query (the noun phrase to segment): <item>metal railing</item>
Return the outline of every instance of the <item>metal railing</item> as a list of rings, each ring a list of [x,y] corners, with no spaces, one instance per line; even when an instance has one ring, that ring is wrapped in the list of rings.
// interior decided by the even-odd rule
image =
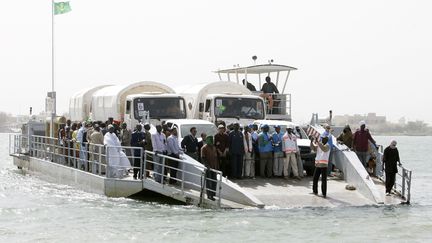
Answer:
[[[267,104],[267,115],[277,115],[289,117],[291,120],[291,107],[292,103],[291,94],[287,94],[275,93],[276,94],[272,94],[273,100],[273,107],[272,109],[268,109],[268,99],[265,98],[264,100]],[[252,93],[258,96],[260,96],[264,93],[261,91],[253,91]]]
[[[144,180],[150,175],[156,182],[163,184],[164,183],[174,184],[180,187],[181,190],[184,194],[185,187],[198,189],[200,192],[200,204],[203,203],[204,190],[208,196],[212,194],[218,198],[218,208],[221,204],[222,171],[211,169],[201,164],[193,163],[183,159],[180,154],[180,158],[170,156],[163,154],[150,151],[145,151],[144,156],[144,162],[141,171],[145,171],[141,175]]]
[[[411,189],[412,175],[412,171],[408,169],[407,169],[401,165],[398,165],[398,172],[396,177],[396,181],[393,189],[404,199],[406,200],[405,204],[410,204],[411,192],[410,194]]]
[[[406,200],[405,204],[410,204],[411,192],[412,172],[413,171],[406,168],[400,163],[398,163],[398,172],[396,175],[396,180],[394,185],[393,190],[397,193],[404,199]],[[381,168],[378,168],[382,170],[382,160],[384,148],[384,146],[380,145],[378,145],[377,154],[377,160],[379,160]],[[384,183],[385,181],[384,174],[379,177]]]
[[[28,137],[18,134],[9,134],[9,155],[18,154],[22,155],[26,155],[29,153],[28,138]]]
[[[200,203],[202,205],[204,192],[208,195],[213,195],[218,197],[218,208],[221,204],[222,172],[207,167],[201,164],[190,162],[181,157],[177,158],[162,154],[149,151],[145,151],[142,147],[110,146],[88,143],[82,143],[72,140],[60,140],[55,138],[40,136],[31,136],[30,140],[25,136],[14,134],[9,135],[9,154],[15,156],[24,154],[33,157],[81,170],[100,176],[109,178],[126,179],[130,170],[133,170],[138,179],[143,180],[151,178],[157,182],[163,184],[169,183],[181,190],[181,194],[185,195],[187,189],[197,189],[200,193]]]

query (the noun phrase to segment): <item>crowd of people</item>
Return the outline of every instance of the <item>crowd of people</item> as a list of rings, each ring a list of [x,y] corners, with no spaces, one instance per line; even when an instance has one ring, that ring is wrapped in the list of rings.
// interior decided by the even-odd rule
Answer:
[[[212,170],[206,171],[208,193],[209,199],[214,200],[214,194],[216,187],[216,174],[214,170],[220,170],[224,176],[233,179],[254,178],[258,176],[266,178],[279,177],[287,179],[291,177],[299,181],[303,176],[303,167],[297,142],[298,137],[294,127],[288,126],[285,131],[281,131],[281,127],[276,125],[273,133],[269,133],[269,125],[264,124],[259,127],[253,124],[242,127],[237,123],[232,124],[227,127],[224,123],[218,124],[218,133],[211,137],[204,133],[200,134],[201,142],[197,136],[197,129],[193,126],[180,143],[176,126],[171,128],[164,124],[156,125],[156,133],[150,133],[151,126],[147,123],[143,125],[139,124],[132,131],[128,129],[126,123],[120,123],[110,118],[105,122],[91,122],[73,123],[69,120],[64,124],[60,124],[58,134],[59,145],[65,147],[64,153],[68,160],[73,160],[73,165],[77,168],[96,173],[100,168],[88,162],[98,160],[101,164],[106,164],[106,157],[94,158],[95,154],[105,153],[109,160],[110,171],[101,171],[111,177],[124,177],[133,168],[133,179],[141,177],[140,164],[144,156],[149,156],[145,159],[153,163],[146,163],[146,177],[152,176],[158,183],[164,183],[163,178],[167,178],[167,173],[171,174],[167,183],[176,184],[177,169],[179,165],[176,159],[180,159],[182,155],[186,155],[200,162]],[[363,122],[354,134],[347,125],[336,140],[354,151],[369,173],[376,173],[374,162],[376,158],[372,151],[377,145]],[[334,145],[329,125],[324,125],[325,131],[319,138],[311,138],[311,147],[316,153],[315,163],[316,167],[313,178],[313,193],[318,194],[317,186],[320,175],[322,179],[321,190],[325,198],[327,189],[326,181],[332,170],[331,152]],[[392,141],[391,145],[385,149],[383,161],[387,180],[386,192],[390,193],[393,186],[397,169],[396,163],[400,163],[399,156],[396,146],[396,141]],[[162,156],[158,155],[165,155],[175,159],[166,160],[167,168],[162,172]],[[142,153],[141,149],[154,152],[154,156]],[[123,151],[122,147],[132,148]]]
[[[235,179],[250,178],[254,179],[257,176],[268,178],[273,177],[281,177],[288,179],[292,171],[294,178],[300,180],[303,175],[303,167],[299,168],[298,163],[300,155],[300,151],[297,144],[297,136],[294,132],[294,127],[287,127],[286,131],[281,131],[280,126],[275,126],[275,132],[269,133],[269,126],[265,124],[258,129],[257,125],[252,124],[243,128],[236,122],[227,128],[222,124],[218,125],[218,132],[214,137],[214,144],[216,148],[216,157],[218,162],[218,166],[224,175]]]
[[[208,136],[204,133],[199,135],[202,139],[198,140],[196,127],[192,127],[189,134],[179,143],[177,127],[170,128],[163,124],[156,126],[156,133],[150,134],[150,124],[138,124],[132,132],[125,123],[120,123],[110,118],[105,122],[97,121],[91,122],[73,123],[69,120],[64,124],[60,124],[57,134],[59,145],[76,149],[75,157],[79,158],[76,168],[92,171],[85,158],[91,160],[91,154],[103,152],[100,145],[119,148],[112,151],[105,151],[114,157],[120,158],[119,165],[127,167],[124,157],[135,158],[128,167],[139,167],[138,150],[125,150],[125,156],[113,154],[122,152],[120,147],[140,147],[146,150],[180,159],[180,155],[185,154],[198,161],[203,161],[201,150],[210,138],[216,150],[215,157],[217,162],[212,167],[222,171],[224,176],[235,179],[252,178],[256,176],[269,177],[275,176],[288,178],[290,170],[295,178],[299,180],[303,173],[298,167],[299,155],[299,149],[296,142],[297,137],[292,126],[281,132],[280,126],[275,126],[275,133],[269,134],[269,125],[262,125],[259,131],[257,124],[242,127],[237,123],[227,126],[223,123],[218,125],[218,133],[213,136]],[[149,164],[146,169],[160,173],[160,167]],[[134,168],[134,178],[138,177],[139,169]],[[212,154],[207,153],[207,160],[214,160],[208,157]],[[161,179],[155,176],[156,181]],[[159,162],[157,157],[155,163]],[[171,166],[176,167],[173,163]]]
[[[107,172],[104,166],[99,173],[109,173],[108,176],[113,177],[121,177],[127,174],[131,165],[130,161],[132,150],[122,150],[122,146],[131,146],[133,134],[127,127],[125,123],[121,124],[111,118],[105,122],[97,121],[93,122],[87,121],[79,123],[73,123],[68,119],[65,124],[59,124],[59,128],[57,132],[58,146],[63,147],[62,151],[65,156],[65,162],[77,168],[87,171],[95,173],[100,171],[97,161],[106,165],[106,157],[109,156],[111,169]],[[109,150],[105,149],[109,146]]]

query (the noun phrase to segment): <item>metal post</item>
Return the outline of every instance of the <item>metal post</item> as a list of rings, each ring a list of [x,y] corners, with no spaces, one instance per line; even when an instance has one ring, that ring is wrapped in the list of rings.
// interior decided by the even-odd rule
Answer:
[[[239,84],[239,78],[237,70],[236,72],[236,76],[237,84]],[[243,84],[246,85],[246,84],[247,83]]]
[[[23,137],[22,136],[18,136],[18,149],[17,150],[18,154],[21,154],[22,141]]]
[[[161,184],[164,184],[165,165],[165,157],[162,157],[162,163],[161,178]]]
[[[410,204],[410,195],[411,185],[412,171],[409,171],[409,179],[407,185],[408,189],[407,198],[407,204]]]
[[[71,153],[71,141],[69,140],[67,140],[67,149],[68,153],[67,154],[68,166],[71,167],[71,162],[72,158]]]
[[[99,144],[98,149],[99,154],[98,159],[99,165],[98,173],[101,177],[102,173],[102,151],[103,151],[101,146]]]
[[[36,141],[34,145],[36,149],[35,154],[36,157],[39,158],[40,158],[40,151],[41,147],[39,138],[36,138]]]
[[[406,169],[402,167],[402,186],[401,184],[402,188],[402,189],[401,193],[402,191],[402,197],[405,198],[405,183]]]
[[[11,141],[11,137],[14,135],[10,134],[8,138],[8,143],[9,141],[8,145],[9,143],[9,154],[11,154],[11,144],[12,146]]]
[[[219,185],[218,189],[219,187],[218,196],[218,206],[220,209],[221,205],[221,193],[222,185],[222,181],[223,175],[222,177],[222,172],[220,172],[219,177],[220,175],[219,181]]]
[[[279,77],[280,71],[277,72],[276,83],[276,87],[278,87]]]
[[[247,83],[248,79],[247,76],[248,72],[247,74],[247,68],[245,68],[245,84],[247,88]]]
[[[261,90],[261,86],[262,88],[261,83],[262,83],[261,78],[261,73],[258,74],[259,78],[259,85],[258,90]]]
[[[181,181],[182,179],[181,184],[181,190],[183,194],[184,192],[184,171],[185,169],[184,168],[186,167],[183,163],[183,167],[182,171],[180,172],[182,172],[181,179],[182,177]]]
[[[53,109],[51,112],[51,122],[50,127],[51,133],[51,137],[54,137],[54,121],[56,114],[56,104],[55,85],[54,87],[55,79],[55,55],[54,36],[55,38],[54,32],[55,28],[54,27],[54,20],[55,4],[54,0],[52,0],[52,12],[51,16],[52,20],[52,46],[52,68],[51,73],[52,89],[52,93],[54,97],[50,97],[53,99]]]
[[[286,86],[290,73],[290,71],[288,71],[284,85],[281,93],[283,94],[285,90]]]
[[[146,151],[144,151],[144,154],[142,148],[140,148],[141,160],[142,158],[141,163],[141,170],[140,175],[141,179],[146,179],[147,175],[146,171],[147,157]],[[144,158],[141,157],[145,156],[144,157]]]
[[[49,139],[50,149],[50,161],[53,162],[54,162],[54,148],[55,150],[54,145],[54,143],[52,138]]]
[[[111,169],[109,165],[109,150],[110,152],[109,146],[106,146],[106,176],[107,178],[111,178]]]
[[[201,181],[200,185],[201,183],[200,188],[200,197],[199,206],[202,206],[203,200],[204,189],[203,189],[205,186],[205,174],[206,166],[205,168],[204,166],[203,171],[201,174],[201,178],[200,183]],[[204,177],[204,182],[203,180]]]

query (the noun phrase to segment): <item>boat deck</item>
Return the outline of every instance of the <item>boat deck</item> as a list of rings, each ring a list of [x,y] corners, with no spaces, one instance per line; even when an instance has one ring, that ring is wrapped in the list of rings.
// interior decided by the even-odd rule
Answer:
[[[325,199],[321,193],[321,182],[319,182],[318,189],[318,195],[312,194],[312,177],[305,177],[300,181],[291,179],[287,180],[279,178],[273,178],[269,179],[265,178],[247,179],[234,181],[242,188],[263,202],[267,208],[271,207],[284,208],[317,207],[334,207],[353,206],[376,205],[375,203],[365,197],[356,190],[351,191],[346,189],[347,182],[336,177],[329,177],[327,183],[327,196]],[[386,204],[401,204],[401,199],[397,195],[385,196],[385,189],[384,185],[381,181],[376,180],[375,184],[381,192]]]

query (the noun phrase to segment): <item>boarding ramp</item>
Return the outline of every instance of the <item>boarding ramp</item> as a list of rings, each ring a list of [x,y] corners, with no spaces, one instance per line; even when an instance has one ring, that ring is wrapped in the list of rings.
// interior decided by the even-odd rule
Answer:
[[[404,167],[402,163],[398,163],[398,172],[396,175],[396,179],[395,184],[393,189],[393,193],[401,197],[403,201],[401,202],[404,204],[410,204],[411,196],[412,170]],[[374,182],[378,185],[385,186],[385,174],[383,170],[383,165],[382,160],[384,147],[380,144],[375,152],[376,156],[376,166]],[[385,200],[389,200],[387,197]]]
[[[397,181],[394,192],[398,196],[394,197],[385,197],[385,179],[382,174],[382,146],[380,151],[373,151],[376,155],[376,168],[373,175],[369,175],[365,168],[358,158],[355,152],[351,150],[346,146],[337,142],[335,136],[332,136],[334,146],[332,150],[330,162],[342,172],[343,179],[349,184],[354,186],[361,194],[375,203],[380,204],[394,204],[405,203],[409,204],[410,199],[411,179],[412,171],[405,168],[401,167],[397,176]],[[316,137],[324,132],[324,128],[319,125],[308,125],[307,131],[308,135]],[[400,186],[400,189],[396,190],[396,186]]]
[[[14,164],[23,169],[41,176],[48,177],[55,182],[75,186],[86,191],[102,194],[113,197],[128,197],[146,190],[152,191],[185,203],[208,208],[230,208],[263,207],[262,202],[247,193],[238,186],[222,176],[222,172],[208,168],[186,155],[178,159],[174,158],[135,147],[118,147],[81,143],[71,140],[60,141],[55,138],[40,136],[31,136],[29,141],[27,137],[20,135],[10,135],[9,152],[14,158]],[[133,169],[143,172],[135,180],[131,175]],[[128,159],[131,165],[122,166],[118,164],[121,159]],[[211,171],[217,176],[213,179],[206,178],[206,171]],[[215,201],[207,199],[208,192],[215,194]],[[217,185],[212,189],[206,187],[207,182]],[[26,149],[23,141],[28,141]]]

